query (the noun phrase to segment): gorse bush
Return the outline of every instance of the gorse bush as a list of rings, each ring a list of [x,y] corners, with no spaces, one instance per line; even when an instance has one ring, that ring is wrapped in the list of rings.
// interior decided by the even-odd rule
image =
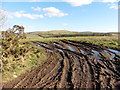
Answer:
[[[17,61],[21,61],[25,60],[25,57],[28,52],[30,49],[31,48],[26,47],[24,44],[20,43],[20,40],[26,38],[25,35],[24,31],[24,27],[23,26],[15,25],[14,25],[12,29],[8,29],[7,31],[2,31],[2,38],[3,36],[2,41],[2,56],[3,70],[4,72],[4,70],[13,68],[12,65],[9,64],[13,64],[14,62],[14,65]]]
[[[44,62],[47,58],[46,55],[47,57],[46,53],[43,48],[39,47],[35,45],[31,42],[21,42],[21,40],[26,39],[26,34],[24,32],[24,28],[23,26],[15,25],[14,25],[12,29],[8,29],[7,31],[2,31],[2,38],[3,36],[2,41],[2,75],[3,79],[2,77],[3,82],[9,82],[7,81],[14,79],[15,77],[13,76],[18,76],[27,71],[30,70],[35,67]]]

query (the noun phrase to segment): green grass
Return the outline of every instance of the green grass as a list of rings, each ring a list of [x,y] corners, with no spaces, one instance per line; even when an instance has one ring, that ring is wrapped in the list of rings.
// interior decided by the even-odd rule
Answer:
[[[87,36],[83,37],[65,37],[53,38],[42,38],[38,39],[40,38],[30,39],[22,39],[21,42],[23,42],[36,41],[47,42],[59,40],[65,39],[70,40],[74,40],[81,39],[88,38],[92,39],[90,38],[102,37],[100,36]]]
[[[47,56],[43,48],[35,46],[36,45],[30,45],[28,46],[32,48],[30,54],[25,57],[26,59],[22,61],[23,60],[19,61],[9,61],[8,64],[6,64],[7,69],[6,67],[5,71],[2,72],[2,81],[5,82],[9,81],[10,80],[14,79],[14,75],[17,75],[18,76],[23,73],[27,71],[27,70],[31,70],[31,68],[35,67],[43,63],[47,58]],[[13,57],[8,57],[11,58]]]
[[[69,37],[82,36],[108,36],[112,34],[108,33],[101,33],[93,32],[95,33],[91,32],[79,32],[64,30],[55,30],[51,31],[42,31],[38,32],[40,31],[27,33],[28,38],[30,36],[31,36],[41,38],[39,37],[44,37],[48,38],[53,37]],[[36,35],[37,36],[35,36],[35,35]]]
[[[31,39],[34,38],[42,38],[40,37],[36,34],[26,34],[27,38]]]
[[[23,42],[36,41],[47,42],[51,42],[64,39],[69,40],[82,41],[95,44],[100,45],[108,46],[113,47],[120,47],[119,43],[120,43],[118,40],[118,36],[84,36],[80,37],[66,37],[52,38],[41,38],[37,39],[39,38],[35,39],[25,39],[21,40],[22,44]]]
[[[66,30],[54,30],[52,31],[46,31],[36,32],[32,32],[32,34],[39,34],[43,35],[52,34],[69,34],[76,33],[78,32],[74,32]]]
[[[93,41],[92,43],[94,44],[107,46],[112,47],[120,47],[120,44],[119,46],[118,41]]]

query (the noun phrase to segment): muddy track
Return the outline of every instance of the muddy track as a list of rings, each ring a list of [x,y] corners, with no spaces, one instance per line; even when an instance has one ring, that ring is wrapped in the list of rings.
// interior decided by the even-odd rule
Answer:
[[[68,40],[60,40],[57,42],[48,43],[38,42],[31,42],[38,46],[44,48],[48,54],[48,59],[45,63],[30,71],[21,75],[17,78],[14,80],[7,83],[3,85],[3,88],[56,88],[71,88],[69,89],[78,88],[98,88],[96,89],[105,88],[111,89],[116,88],[120,89],[120,48],[114,48],[106,47],[98,45],[90,44],[91,43],[80,42]],[[56,57],[55,53],[59,54],[60,58],[58,59],[56,59]]]

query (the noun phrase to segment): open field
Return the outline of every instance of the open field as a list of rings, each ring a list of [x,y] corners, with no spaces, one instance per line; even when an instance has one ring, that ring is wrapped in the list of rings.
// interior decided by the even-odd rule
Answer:
[[[65,39],[68,40],[83,41],[95,44],[108,46],[115,47],[119,47],[119,42],[120,42],[118,38],[118,35],[115,35],[111,36],[89,36],[75,37],[61,37],[55,38],[57,37],[49,38],[34,38],[22,39],[21,41],[22,43],[31,41],[35,41],[48,42],[52,42],[57,40],[61,40]]]
[[[23,74],[14,80],[4,85],[4,88],[71,88],[69,89],[78,88],[107,88],[105,89],[117,88],[119,87],[120,67],[119,68],[120,60],[120,49],[118,48],[111,48],[93,44],[82,42],[73,41],[69,40],[59,40],[59,42],[56,42],[46,43],[38,41],[33,41],[32,43],[39,47],[43,47],[47,52],[49,57],[45,63],[35,68],[28,72]],[[60,56],[57,60],[56,56],[56,53]]]
[[[27,53],[20,56],[19,57],[19,61],[13,53],[11,56],[10,54],[8,58],[5,58],[9,61],[2,67],[4,67],[3,78],[3,88],[72,88],[70,89],[77,88],[117,88],[119,87],[120,67],[119,68],[120,60],[120,46],[117,34],[109,36],[86,36],[64,37],[50,37],[52,36],[46,37],[42,37],[36,34],[26,34],[27,38],[19,40],[20,47],[23,46],[23,51],[29,51]],[[48,33],[57,34],[61,32],[61,31],[57,32],[53,31]],[[72,32],[69,32],[63,31],[62,34],[69,34]],[[43,36],[46,33],[42,33]],[[16,60],[12,60],[13,58]]]
[[[51,31],[45,31],[37,32],[33,32],[27,33],[28,36],[32,35],[36,36],[35,35],[39,37],[47,38],[54,37],[73,37],[86,36],[111,36],[112,34],[116,34],[114,33],[101,33],[93,32],[95,33],[91,32],[78,32],[63,30],[55,30]],[[30,37],[29,36],[29,38],[30,38]]]

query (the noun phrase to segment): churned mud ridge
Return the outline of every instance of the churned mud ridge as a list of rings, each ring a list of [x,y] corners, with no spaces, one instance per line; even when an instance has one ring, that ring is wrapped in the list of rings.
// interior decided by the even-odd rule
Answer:
[[[21,75],[17,78],[3,85],[3,88],[56,88],[54,89],[61,88],[67,88],[71,89],[78,88],[96,88],[98,89],[105,88],[109,89],[120,88],[120,48],[114,48],[106,47],[89,43],[84,42],[80,42],[69,40],[60,40],[56,42],[47,43],[36,41],[31,42],[33,43],[39,47],[40,47],[44,48],[48,55],[48,58],[45,63],[28,72]],[[55,57],[57,57],[57,55],[59,55],[59,59]]]

